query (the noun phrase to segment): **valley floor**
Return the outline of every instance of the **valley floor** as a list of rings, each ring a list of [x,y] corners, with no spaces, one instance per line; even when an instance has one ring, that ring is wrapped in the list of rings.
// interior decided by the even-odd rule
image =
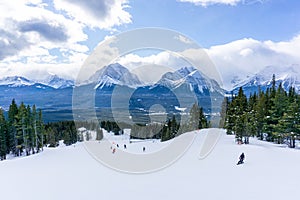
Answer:
[[[66,199],[70,200],[129,199],[143,200],[164,199],[176,200],[193,199],[218,200],[222,199],[239,200],[254,200],[266,199],[270,200],[298,198],[300,179],[300,150],[282,147],[277,145],[256,140],[251,138],[249,145],[236,145],[233,136],[227,136],[224,131],[218,143],[210,155],[203,160],[199,159],[200,148],[207,130],[202,130],[197,133],[195,141],[186,153],[172,165],[162,170],[152,173],[136,175],[118,172],[102,165],[90,156],[86,150],[83,143],[79,143],[66,147],[59,147],[54,149],[46,148],[41,154],[0,162],[0,199],[15,200],[54,200]],[[163,145],[158,142],[149,141],[128,144],[128,151],[145,147],[150,150]],[[245,164],[237,166],[238,157],[243,151],[246,155]]]

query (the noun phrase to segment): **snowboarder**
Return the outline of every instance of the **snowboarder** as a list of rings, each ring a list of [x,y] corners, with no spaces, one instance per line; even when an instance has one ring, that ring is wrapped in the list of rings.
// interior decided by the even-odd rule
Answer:
[[[143,147],[143,152],[145,152],[145,147]]]
[[[112,153],[114,154],[116,151],[116,149],[114,147]]]
[[[117,145],[116,145],[118,149],[119,147],[118,143]]]
[[[244,153],[242,153],[239,158],[239,160],[237,164],[237,165],[245,163],[244,162],[245,157]]]
[[[125,143],[124,145],[124,149],[126,149],[127,148]]]

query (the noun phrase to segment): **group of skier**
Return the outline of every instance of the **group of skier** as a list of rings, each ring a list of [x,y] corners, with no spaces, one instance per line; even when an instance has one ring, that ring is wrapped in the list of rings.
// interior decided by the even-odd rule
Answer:
[[[239,157],[239,161],[238,161],[237,165],[243,164],[244,163],[245,155],[243,152]],[[113,155],[116,151],[116,148],[113,148],[111,145],[111,147]],[[118,148],[119,148],[119,144],[115,144],[113,141],[113,145],[114,145]],[[144,145],[142,149],[144,153],[146,150],[145,146]],[[125,149],[127,149],[127,147],[125,143],[123,147]]]
[[[119,144],[115,144],[114,141],[112,144],[115,146],[117,147],[110,146],[112,147],[110,147],[112,150],[113,155],[116,151],[116,147],[119,148]],[[146,150],[145,145],[142,149],[144,153]],[[123,147],[125,149],[127,149],[127,145],[125,143]]]

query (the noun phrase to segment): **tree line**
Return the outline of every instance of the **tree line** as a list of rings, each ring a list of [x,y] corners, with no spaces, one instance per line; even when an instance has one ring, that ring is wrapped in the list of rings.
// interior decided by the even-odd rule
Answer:
[[[205,115],[202,106],[201,108],[196,102],[192,107],[189,114],[189,119],[183,123],[178,120],[179,118],[173,115],[167,119],[165,123],[160,123],[140,124],[136,124],[131,127],[131,138],[150,139],[159,139],[162,141],[166,141],[180,135],[180,134],[195,130],[203,129],[204,128],[208,128],[210,124]]]
[[[281,83],[276,87],[276,82],[275,75],[273,75],[271,87],[267,88],[266,91],[262,91],[259,87],[257,93],[251,94],[247,99],[242,87],[239,90],[237,95],[233,95],[230,97],[225,97],[222,107],[220,126],[226,129],[228,134],[234,134],[238,142],[249,143],[249,137],[254,136],[260,139],[281,144],[286,143],[290,148],[295,148],[295,142],[300,136],[300,95],[295,92],[295,88],[291,87],[286,92]]]
[[[59,141],[63,140],[66,145],[70,145],[75,143],[80,140],[74,121],[66,121],[58,122],[44,123],[42,117],[42,112],[40,109],[36,109],[36,105],[30,106],[22,103],[18,106],[13,99],[12,102],[6,115],[5,115],[3,110],[0,107],[0,160],[5,160],[8,154],[10,154],[16,157],[24,155],[28,156],[32,154],[38,153],[43,150],[44,146],[51,147],[55,147],[59,145]],[[82,123],[88,127],[96,126],[93,123],[87,123]]]
[[[6,159],[6,155],[10,153],[14,154],[15,156],[19,156],[24,153],[27,155],[38,153],[43,147],[43,140],[44,142],[43,134],[44,126],[42,120],[42,114],[41,110],[36,109],[35,104],[31,107],[22,103],[18,107],[14,100],[13,100],[9,108],[7,117],[5,117],[2,109],[0,109],[0,159],[2,160]]]

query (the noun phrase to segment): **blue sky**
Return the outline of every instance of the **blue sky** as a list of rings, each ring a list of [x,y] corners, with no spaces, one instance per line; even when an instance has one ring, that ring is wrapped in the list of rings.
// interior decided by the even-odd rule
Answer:
[[[89,1],[79,0],[13,0],[0,2],[0,77],[20,75],[30,78],[41,79],[46,77],[50,74],[57,74],[65,78],[75,79],[81,65],[94,48],[106,37],[133,29],[147,27],[157,27],[171,29],[179,32],[192,39],[205,49],[219,70],[226,84],[236,76],[244,77],[261,69],[268,65],[276,65],[287,66],[300,63],[300,56],[298,52],[300,48],[300,1],[296,0],[150,0],[93,0]],[[155,59],[159,59],[163,55],[158,55]],[[123,63],[132,62],[128,60]]]
[[[223,4],[216,4],[205,7],[201,6],[196,6],[192,3],[185,3],[172,0],[154,0],[148,1],[134,0],[129,4],[133,7],[127,10],[132,14],[132,23],[119,29],[123,31],[128,29],[146,26],[150,26],[168,28],[179,31],[195,40],[202,46],[207,48],[214,45],[224,44],[236,40],[250,37],[259,40],[266,40],[279,41],[288,40],[300,33],[300,14],[299,10],[300,6],[300,2],[296,0],[278,0],[256,1],[243,1],[235,6]]]

